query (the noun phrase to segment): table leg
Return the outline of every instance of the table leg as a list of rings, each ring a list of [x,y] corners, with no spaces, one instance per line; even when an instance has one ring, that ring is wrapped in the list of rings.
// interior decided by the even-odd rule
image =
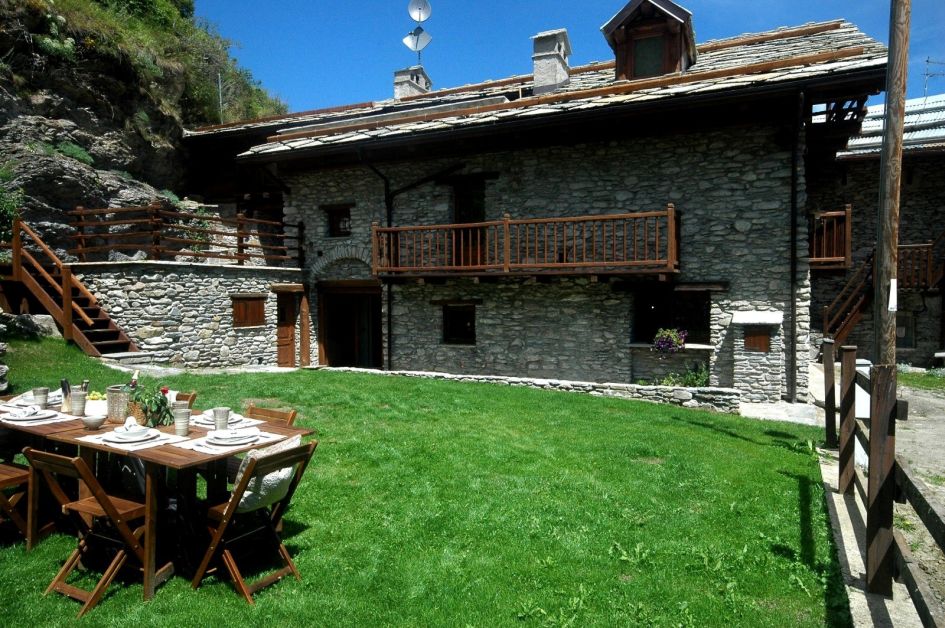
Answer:
[[[38,474],[34,468],[30,467],[27,502],[27,523],[26,546],[27,551],[32,550],[38,540],[39,498],[40,483]]]
[[[147,461],[145,465],[146,474],[145,503],[144,562],[143,568],[144,590],[143,596],[145,600],[151,600],[154,596],[156,585],[156,543],[157,521],[157,494],[159,478],[159,467]]]

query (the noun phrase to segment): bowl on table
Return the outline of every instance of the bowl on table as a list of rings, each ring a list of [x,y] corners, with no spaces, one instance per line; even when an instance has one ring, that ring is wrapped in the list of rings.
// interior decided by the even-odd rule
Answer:
[[[108,416],[104,414],[92,415],[87,414],[80,418],[86,429],[91,430],[97,430],[103,425]]]

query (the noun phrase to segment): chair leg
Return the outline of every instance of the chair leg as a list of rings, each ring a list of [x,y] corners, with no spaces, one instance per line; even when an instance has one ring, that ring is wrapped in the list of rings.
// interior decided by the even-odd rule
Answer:
[[[11,520],[24,536],[27,534],[27,523],[20,514],[15,510],[18,503],[24,495],[24,492],[16,493],[8,500],[0,491],[0,511],[10,520]]]
[[[63,585],[71,572],[75,567],[80,559],[85,547],[85,541],[83,538],[77,548],[69,557],[46,589],[43,595],[47,595],[54,590],[58,589],[60,585]]]
[[[250,590],[247,586],[236,564],[235,558],[230,550],[224,549],[222,552],[222,560],[230,575],[237,592],[243,596],[249,604],[253,605],[254,601]]]
[[[280,542],[279,545],[279,552],[285,564],[291,571],[297,580],[301,582],[301,576],[288,551],[284,544]]]
[[[127,551],[122,548],[116,555],[102,576],[95,588],[90,592],[90,596],[78,613],[77,617],[81,617],[95,606],[100,600],[108,587],[117,575],[127,558]]]
[[[211,535],[211,542],[192,580],[192,588],[197,589],[206,573],[220,543],[222,538],[223,527],[222,525],[216,528],[210,527],[208,529]]]

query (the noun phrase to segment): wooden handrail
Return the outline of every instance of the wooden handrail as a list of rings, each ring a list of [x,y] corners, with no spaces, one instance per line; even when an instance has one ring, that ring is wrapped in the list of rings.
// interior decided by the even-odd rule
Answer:
[[[24,250],[20,253],[52,287],[53,286],[59,294],[64,300],[64,292],[62,287],[38,262],[28,251]],[[70,291],[69,303],[70,307],[70,311],[74,311],[89,325],[93,324],[92,319],[79,307],[72,301]],[[60,320],[60,324],[65,325],[65,320]],[[65,305],[63,305],[63,314],[65,318]],[[76,282],[74,278],[71,279],[74,286]],[[60,273],[62,267],[60,261]],[[71,317],[68,322],[71,324]]]
[[[20,229],[31,237],[36,245],[43,251],[54,265],[58,268],[62,268],[62,262],[37,234],[23,221],[18,221]]]

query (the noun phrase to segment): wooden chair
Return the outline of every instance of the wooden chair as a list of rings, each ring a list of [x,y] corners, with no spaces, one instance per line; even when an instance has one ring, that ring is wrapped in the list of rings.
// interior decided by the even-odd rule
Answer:
[[[10,520],[23,535],[27,536],[27,522],[17,510],[17,505],[26,495],[26,489],[28,485],[30,473],[28,468],[20,465],[10,464],[0,464],[0,522]],[[15,491],[8,496],[3,491],[11,488]],[[16,490],[21,488],[24,490]]]
[[[317,440],[267,457],[250,458],[239,481],[234,488],[229,499],[208,509],[208,528],[211,535],[211,542],[192,581],[193,589],[198,588],[212,562],[219,559],[228,572],[237,590],[250,604],[254,604],[253,593],[276,582],[288,574],[293,574],[299,581],[301,577],[278,533],[278,527],[317,445]],[[267,541],[281,558],[284,567],[252,584],[246,582],[237,565],[234,548],[250,538],[260,540],[251,544],[254,551],[261,549]],[[282,471],[294,467],[285,496],[269,506],[264,505],[248,509],[241,509],[241,503],[252,481],[257,486],[262,485],[264,477],[270,473]]]
[[[244,413],[244,417],[271,422],[289,427],[292,427],[297,415],[297,410],[281,410],[257,407],[251,402]]]
[[[77,547],[51,582],[43,595],[55,591],[84,603],[77,616],[82,617],[100,601],[108,587],[130,556],[143,566],[144,560],[144,522],[133,530],[128,523],[145,518],[145,504],[110,496],[106,494],[84,460],[40,451],[27,447],[23,452],[31,463],[30,480],[31,490],[37,490],[40,473],[64,512],[69,515],[78,532],[79,542]],[[66,583],[69,575],[81,562],[87,563],[90,555],[101,542],[111,548],[120,547],[91,592]],[[60,484],[58,477],[73,478],[85,483],[92,496],[73,501]]]
[[[176,396],[176,401],[186,401],[190,404],[187,406],[192,409],[197,395],[196,391],[192,391],[188,393],[178,392]]]

